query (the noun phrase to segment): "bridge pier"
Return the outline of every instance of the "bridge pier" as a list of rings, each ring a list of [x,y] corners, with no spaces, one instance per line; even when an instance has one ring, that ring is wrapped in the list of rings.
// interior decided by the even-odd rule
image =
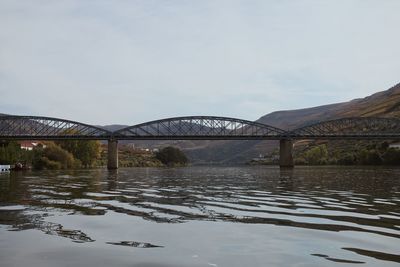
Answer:
[[[109,170],[113,170],[118,169],[118,140],[113,139],[109,139],[108,142],[108,158],[107,167]]]
[[[293,154],[293,141],[289,139],[281,139],[280,142],[280,155],[279,164],[281,168],[292,168],[294,167]]]

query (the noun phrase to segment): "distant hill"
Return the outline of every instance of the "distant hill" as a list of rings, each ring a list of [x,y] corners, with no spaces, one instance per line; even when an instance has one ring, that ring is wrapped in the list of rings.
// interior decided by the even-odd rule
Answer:
[[[400,117],[400,84],[397,85],[385,91],[379,92],[367,97],[346,102],[303,109],[295,110],[273,112],[262,117],[258,121],[267,124],[286,129],[292,129],[314,122],[331,119],[347,117]]]

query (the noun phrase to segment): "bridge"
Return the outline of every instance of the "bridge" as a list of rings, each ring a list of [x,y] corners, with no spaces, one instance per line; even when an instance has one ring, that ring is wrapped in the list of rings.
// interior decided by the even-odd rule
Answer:
[[[395,118],[374,118],[368,117],[346,118],[317,122],[289,131],[272,126],[257,122],[233,118],[212,116],[191,116],[170,118],[148,122],[131,126],[112,132],[99,127],[69,120],[48,117],[32,116],[15,116],[1,115],[0,120],[0,140],[108,140],[108,169],[118,169],[118,140],[280,140],[280,167],[293,167],[293,140],[306,139],[322,139],[326,140],[337,139],[351,139],[355,140],[366,139],[400,139],[400,120]]]

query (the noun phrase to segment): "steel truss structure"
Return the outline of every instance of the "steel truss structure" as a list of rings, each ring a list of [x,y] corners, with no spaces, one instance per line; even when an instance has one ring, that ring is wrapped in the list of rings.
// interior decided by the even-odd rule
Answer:
[[[293,139],[302,139],[306,138],[319,139],[393,139],[400,138],[400,120],[393,118],[384,118],[362,117],[354,117],[352,118],[344,118],[319,122],[296,129],[287,134]]]
[[[208,139],[206,140],[227,139],[277,139],[285,134],[285,131],[269,125],[239,119],[223,117],[203,116],[191,116],[187,117],[178,117],[153,121],[125,128],[114,132],[115,139],[136,139],[181,140],[186,139],[195,140]]]
[[[96,139],[107,139],[113,134],[106,130],[93,126],[63,119],[45,117],[31,116],[0,116],[0,139],[35,140],[48,140],[71,139],[85,139],[89,140]]]
[[[193,116],[170,118],[148,122],[124,128],[114,132],[108,131],[99,127],[68,120],[47,117],[29,116],[11,116],[5,115],[0,117],[0,140],[65,140],[70,139],[93,140],[218,140],[250,140],[254,139],[261,140],[304,139],[400,139],[400,120],[392,118],[344,118],[319,122],[290,131],[286,131],[266,124],[233,118],[210,116]]]

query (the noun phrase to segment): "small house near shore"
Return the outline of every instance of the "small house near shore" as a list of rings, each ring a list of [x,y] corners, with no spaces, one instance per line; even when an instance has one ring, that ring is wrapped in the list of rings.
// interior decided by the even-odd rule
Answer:
[[[20,148],[26,150],[30,151],[34,149],[34,148],[39,146],[40,147],[46,148],[45,147],[47,146],[42,143],[37,141],[21,141],[20,143],[19,141],[20,147]]]

